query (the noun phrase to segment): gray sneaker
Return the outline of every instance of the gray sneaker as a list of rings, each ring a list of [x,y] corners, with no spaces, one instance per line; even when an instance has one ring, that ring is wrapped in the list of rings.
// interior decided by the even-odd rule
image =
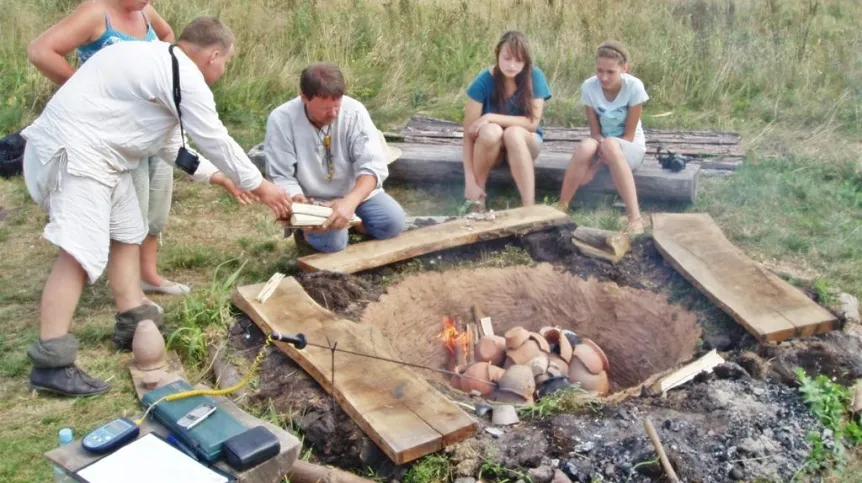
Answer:
[[[90,377],[74,364],[57,368],[33,368],[30,377],[31,386],[35,389],[56,393],[61,395],[74,397],[79,396],[88,396],[100,394],[109,390],[111,386],[104,382]]]

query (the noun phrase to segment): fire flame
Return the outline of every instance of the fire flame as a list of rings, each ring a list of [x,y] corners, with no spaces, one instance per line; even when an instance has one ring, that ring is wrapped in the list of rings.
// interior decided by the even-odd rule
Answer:
[[[451,354],[455,355],[456,351],[456,347],[460,346],[463,350],[462,354],[467,354],[469,345],[472,341],[470,331],[459,331],[456,326],[455,320],[449,316],[444,316],[442,320],[443,330],[439,337],[444,343]]]

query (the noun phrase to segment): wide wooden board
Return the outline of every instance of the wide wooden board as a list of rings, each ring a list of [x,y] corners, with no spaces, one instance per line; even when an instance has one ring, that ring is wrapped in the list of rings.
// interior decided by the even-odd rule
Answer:
[[[758,339],[762,341],[779,341],[792,337],[802,337],[837,329],[837,319],[828,311],[815,303],[801,292],[759,264],[746,257],[744,253],[728,241],[721,230],[708,214],[699,213],[683,214],[660,213],[653,215],[653,234],[657,248],[668,261],[690,282]]]
[[[441,182],[463,182],[463,172],[462,149],[460,145],[416,144],[397,144],[402,151],[402,156],[389,166],[389,179],[414,183]],[[638,196],[642,198],[688,202],[692,202],[696,200],[699,175],[702,166],[691,163],[683,170],[675,173],[661,168],[658,162],[646,162],[633,172]],[[559,192],[571,154],[542,150],[535,164],[536,188]],[[593,180],[581,189],[591,191],[617,193],[608,169],[601,169]],[[505,166],[492,170],[488,180],[491,185],[515,186],[509,169]]]
[[[418,228],[404,233],[395,238],[384,240],[374,240],[351,245],[341,252],[325,254],[319,253],[299,258],[296,263],[303,271],[331,271],[345,273],[353,273],[385,265],[421,255],[471,243],[525,233],[548,227],[573,223],[567,214],[548,205],[536,205],[495,212],[494,220],[472,220],[463,218],[431,226]]]
[[[291,345],[278,342],[278,348],[305,369],[328,393],[333,394],[340,405],[372,440],[398,465],[437,451],[472,436],[479,425],[455,404],[437,391],[423,378],[405,366],[350,354],[336,353],[334,366],[335,382],[332,382],[333,369],[330,349],[311,346],[298,350]],[[331,343],[342,349],[389,358],[393,358],[389,343],[377,328],[342,319],[315,303],[293,277],[285,277],[265,304],[258,304],[256,297],[263,284],[238,287],[233,296],[234,304],[249,315],[265,333],[304,334],[309,342],[323,344]]]

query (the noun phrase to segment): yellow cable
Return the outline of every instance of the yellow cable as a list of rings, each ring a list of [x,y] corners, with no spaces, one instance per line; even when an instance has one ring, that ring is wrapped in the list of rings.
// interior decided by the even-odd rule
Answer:
[[[174,401],[192,397],[205,395],[208,396],[223,396],[234,392],[248,384],[259,368],[265,358],[267,348],[274,340],[270,334],[243,379],[232,386],[224,389],[211,389],[193,390],[167,395],[161,398],[148,407],[143,416],[135,422],[139,426],[143,423],[150,412],[154,407],[164,401]]]

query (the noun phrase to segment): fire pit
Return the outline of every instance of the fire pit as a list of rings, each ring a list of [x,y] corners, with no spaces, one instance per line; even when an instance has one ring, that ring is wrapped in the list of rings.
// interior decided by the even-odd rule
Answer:
[[[390,287],[380,300],[369,304],[363,313],[362,322],[376,325],[390,342],[397,355],[408,362],[460,372],[469,377],[446,380],[444,375],[423,374],[429,378],[448,383],[467,393],[474,391],[487,398],[517,402],[532,402],[536,390],[547,384],[561,386],[560,377],[598,394],[606,394],[637,385],[652,375],[674,367],[692,357],[701,332],[693,314],[666,301],[667,296],[593,280],[584,280],[544,263],[533,267],[522,266],[476,270],[464,269],[413,275]],[[473,308],[478,304],[491,319],[496,337],[481,337],[474,346],[472,333],[464,328],[473,321]],[[441,314],[446,316],[441,334]]]

